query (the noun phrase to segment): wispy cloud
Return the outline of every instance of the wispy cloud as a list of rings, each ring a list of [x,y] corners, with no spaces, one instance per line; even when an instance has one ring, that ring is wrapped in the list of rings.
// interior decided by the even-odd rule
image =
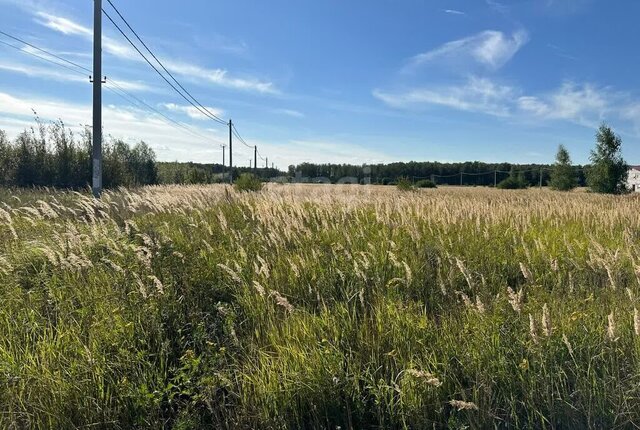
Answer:
[[[640,122],[640,103],[634,103],[630,94],[620,93],[588,83],[565,82],[558,88],[550,92],[534,95],[527,95],[521,88],[499,84],[485,78],[472,77],[462,84],[436,87],[420,87],[401,92],[384,92],[376,89],[372,95],[392,107],[410,110],[422,109],[429,106],[441,106],[461,111],[474,112],[499,117],[507,117],[524,121],[565,121],[592,128],[607,117]]]
[[[502,3],[495,0],[485,0],[486,4],[492,9],[497,12],[503,14],[507,14],[509,11],[509,7],[506,5]]]
[[[523,30],[516,31],[510,36],[498,31],[488,30],[468,37],[448,42],[435,49],[419,54],[411,59],[405,71],[415,70],[418,66],[440,61],[463,62],[470,59],[475,62],[494,70],[501,68],[529,41],[528,33]]]
[[[471,77],[463,85],[454,85],[416,88],[403,92],[396,93],[374,90],[373,95],[390,106],[398,108],[413,109],[428,105],[436,105],[463,111],[476,112],[497,116],[508,116],[511,110],[507,101],[513,97],[515,90],[508,86],[497,84],[485,78]]]
[[[466,15],[466,13],[462,11],[453,9],[444,9],[443,12],[448,14],[457,15]]]
[[[608,89],[597,87],[591,84],[584,84],[580,85],[570,82],[565,82],[561,87],[552,93],[540,96],[522,96],[517,99],[517,105],[521,111],[541,119],[566,120],[590,127],[594,127],[599,122],[603,120],[608,113],[615,110],[614,104],[622,100],[622,95],[615,94]]]
[[[289,109],[274,109],[273,112],[277,114],[280,114],[288,116],[295,118],[304,118],[305,116],[303,113],[295,110]]]
[[[232,76],[227,70],[219,68],[212,69],[193,64],[160,58],[170,71],[196,81],[204,80],[222,87],[245,91],[256,92],[262,94],[280,94],[274,83],[251,77],[240,77]],[[89,28],[67,18],[44,12],[36,12],[36,22],[46,27],[67,35],[76,35],[91,41],[92,32]],[[125,60],[140,62],[144,61],[131,46],[120,42],[107,36],[103,36],[103,45],[105,52]]]
[[[134,108],[115,105],[106,105],[103,110],[105,133],[129,142],[146,141],[158,152],[159,159],[167,161],[174,160],[186,161],[195,159],[217,161],[220,148],[211,144],[216,142],[223,143],[223,137],[216,138],[216,133],[192,125],[193,130],[211,137],[207,141],[168,124],[158,115]],[[91,121],[91,105],[21,96],[0,92],[0,122],[10,136],[14,136],[25,128],[27,124],[32,125],[32,108],[44,120],[62,119],[71,129],[77,129]]]
[[[189,106],[179,105],[172,103],[167,103],[160,105],[169,111],[183,113],[189,116],[190,118],[198,120],[207,120],[210,118],[205,115],[199,110],[193,106]],[[219,117],[224,116],[224,111],[220,109],[205,106],[206,109],[213,114]]]
[[[180,62],[163,60],[168,69],[172,72],[191,79],[200,80],[204,79],[209,82],[220,86],[239,90],[252,91],[264,94],[278,94],[279,91],[272,82],[263,81],[253,78],[240,78],[231,76],[226,69],[209,69],[196,65]]]

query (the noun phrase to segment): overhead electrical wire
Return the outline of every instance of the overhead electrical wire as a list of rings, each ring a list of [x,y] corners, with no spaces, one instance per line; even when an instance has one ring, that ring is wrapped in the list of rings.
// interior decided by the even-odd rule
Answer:
[[[165,66],[152,51],[133,28],[116,7],[111,0],[107,0],[110,5],[125,24],[138,40],[161,67],[186,95],[206,113],[206,115],[222,124],[227,125],[227,122],[218,117],[201,103],[187,90],[184,87]]]
[[[234,123],[228,123],[212,112],[197,99],[186,89],[147,45],[111,0],[106,0],[130,31],[173,82],[175,85],[164,75],[131,39],[112,17],[102,8],[102,12],[124,38],[156,73],[181,97],[205,117],[225,126],[231,126],[233,135],[247,148],[254,149],[261,160],[266,162],[265,158],[257,151],[257,147],[249,145],[240,134]],[[66,69],[84,75],[84,72],[92,73],[91,69],[34,45],[18,37],[0,30],[0,34],[46,55],[52,57],[48,58],[0,40],[0,43],[24,53]],[[190,128],[186,124],[176,121],[127,91],[116,81],[110,80],[105,85],[105,89],[117,95],[129,103],[139,108],[155,113],[170,125],[181,129],[196,137],[204,139],[210,139]],[[50,58],[55,58],[63,63],[55,62]]]
[[[128,92],[115,80],[109,80],[106,84],[106,89],[122,98],[129,103],[138,107],[142,105],[144,110],[147,110],[159,115],[170,125],[176,126],[196,137],[202,139],[209,140],[210,138],[196,132],[185,125],[169,117],[145,102],[136,96]],[[0,30],[0,34],[24,44],[36,50],[66,63],[62,64],[4,41],[0,39],[0,44],[10,47],[22,53],[42,60],[80,75],[85,76],[85,74],[78,69],[85,71],[92,72],[88,68],[59,56]],[[69,66],[67,64],[73,65],[76,69]],[[109,87],[111,85],[116,88]],[[133,98],[134,102],[131,101]]]
[[[142,52],[131,40],[115,21],[111,17],[103,8],[103,12],[105,15],[122,35],[129,43],[143,58],[156,72],[159,76],[177,92],[180,96],[201,113],[205,116],[221,124],[226,124],[225,122],[217,118],[214,118],[210,116],[203,110],[195,104],[186,96],[159,71],[158,69]]]
[[[113,3],[109,2],[116,12],[137,38],[158,63],[163,70],[171,77],[182,90],[181,91],[173,84],[167,78],[146,56],[131,39],[104,9],[101,10],[107,18],[138,53],[169,86],[191,105],[207,118],[211,119],[219,124],[227,125],[227,122],[217,117],[195,99],[173,76],[147,46],[122,16],[118,10],[113,5]],[[193,101],[189,99],[190,96],[193,100]]]

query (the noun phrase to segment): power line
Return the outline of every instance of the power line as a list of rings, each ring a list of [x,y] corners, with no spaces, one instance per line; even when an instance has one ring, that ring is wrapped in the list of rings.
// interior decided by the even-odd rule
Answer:
[[[226,125],[226,122],[211,112],[204,106],[187,90],[184,87],[164,65],[145,43],[116,7],[110,0],[107,0],[108,2],[132,33],[161,67],[182,90],[185,94],[189,96],[193,102],[186,100],[197,108],[206,116],[222,124]],[[103,10],[106,16],[117,26],[105,11]],[[132,42],[128,38],[130,44]],[[138,53],[142,54],[138,49]],[[118,30],[122,32],[119,27]]]
[[[81,69],[90,73],[93,72],[89,69],[72,61],[66,59],[36,46],[17,37],[9,34],[1,30],[0,29],[0,34],[1,34],[12,39],[48,55],[64,62],[71,65]],[[29,51],[24,51],[27,52]]]
[[[168,84],[184,99],[191,105],[197,109],[201,113],[207,117],[219,123],[226,124],[225,122],[215,118],[210,117],[208,114],[196,105],[190,100],[167,79],[158,69],[141,51],[131,40],[111,17],[107,12],[103,10],[103,12],[105,15],[122,35],[128,42],[142,57],[156,72],[164,81]]]
[[[84,73],[81,72],[66,65],[58,63],[52,60],[32,52],[26,51],[21,48],[4,41],[0,40],[0,43],[7,46],[17,50],[22,53],[28,55],[32,56],[39,59],[50,63],[74,72],[75,73],[81,73],[84,77]]]
[[[138,34],[131,26],[111,1],[112,0],[107,0],[111,6],[131,31],[142,44],[145,48],[162,68],[172,79],[189,97],[212,117],[219,122],[226,125],[226,121],[223,120],[210,111],[203,105],[187,90],[184,87],[164,65],[151,50],[141,38]]]
[[[148,104],[136,96],[128,92],[115,80],[110,80],[106,85],[113,85],[115,88],[106,87],[106,89],[122,98],[129,103],[138,107],[143,106],[143,108],[160,116],[170,125],[176,126],[188,132],[192,135],[200,139],[209,140],[210,138],[198,133],[194,130],[190,129],[186,125],[174,120]],[[10,47],[24,54],[29,55],[52,64],[63,68],[83,76],[85,76],[83,72],[32,52],[28,51],[4,41],[0,40],[0,44]],[[19,38],[0,31],[0,33],[14,40],[18,41],[27,45],[38,51],[78,68],[84,70],[91,72],[90,70],[78,64],[56,55],[48,51],[26,42]],[[134,102],[131,101],[133,98]]]
[[[235,126],[235,124],[232,124],[232,126],[234,134],[242,144],[251,149],[254,149],[254,147],[248,144],[240,135]]]

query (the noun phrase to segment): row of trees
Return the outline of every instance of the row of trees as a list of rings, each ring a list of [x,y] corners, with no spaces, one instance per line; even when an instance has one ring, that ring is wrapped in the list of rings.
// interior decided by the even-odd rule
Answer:
[[[159,183],[164,184],[211,184],[220,183],[228,181],[229,167],[218,164],[205,164],[189,162],[185,163],[175,162],[157,162]],[[245,167],[233,167],[233,177],[237,178],[244,173],[251,173],[263,180],[267,180],[284,174],[276,169],[266,168],[253,169]]]
[[[590,158],[591,164],[586,172],[586,182],[592,191],[600,193],[619,194],[625,192],[629,167],[623,158],[621,153],[622,143],[621,139],[607,124],[602,124],[596,133],[596,146],[591,152]],[[553,166],[549,185],[554,189],[562,191],[568,191],[577,187],[579,183],[575,170],[571,162],[570,154],[564,146],[560,144],[556,157],[556,162]]]
[[[458,163],[418,162],[401,162],[360,166],[343,164],[319,164],[305,163],[295,166],[289,166],[289,177],[310,178],[326,177],[334,182],[345,177],[356,177],[361,183],[368,177],[373,184],[387,185],[396,182],[400,177],[408,178],[414,182],[424,179],[431,179],[439,185],[460,185],[473,186],[493,186],[496,182],[500,182],[509,177],[511,172],[520,176],[527,186],[534,186],[540,183],[547,184],[550,179],[550,171],[552,166],[548,164],[523,164],[470,162]],[[587,183],[581,166],[576,167],[578,180],[582,186]]]
[[[13,141],[8,140],[5,132],[0,130],[0,186],[13,187],[52,186],[62,188],[78,189],[87,187],[91,183],[92,171],[91,130],[87,127],[77,136],[60,121],[45,125],[36,119],[37,127],[26,130]],[[122,141],[112,139],[105,142],[103,150],[103,184],[105,188],[114,188],[120,186],[132,187],[158,183],[158,175],[154,151],[143,141],[132,147]]]

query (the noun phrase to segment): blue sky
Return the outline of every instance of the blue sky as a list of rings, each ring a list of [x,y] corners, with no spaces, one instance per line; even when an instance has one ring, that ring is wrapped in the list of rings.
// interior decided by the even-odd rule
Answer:
[[[631,164],[640,163],[640,62],[633,46],[640,37],[640,2],[633,0],[602,1],[594,0],[433,0],[321,0],[220,1],[112,0],[166,66],[201,102],[225,120],[232,117],[244,139],[281,168],[304,161],[362,163],[417,160],[468,161],[552,162],[558,143],[566,145],[576,163],[586,163],[598,124],[605,120],[622,136],[625,156]],[[104,73],[126,90],[168,116],[195,129],[198,137],[164,123],[158,115],[136,106],[105,90],[105,133],[131,142],[143,139],[155,149],[160,160],[209,162],[222,160],[220,144],[226,143],[229,131],[195,113],[143,62],[109,22],[104,20]],[[62,69],[0,44],[0,127],[13,136],[32,123],[32,107],[45,119],[60,118],[73,128],[91,121],[91,87],[86,76]],[[0,0],[0,29],[91,69],[92,0]],[[234,145],[234,165],[248,165],[253,152],[239,144]],[[0,35],[2,41],[20,45]]]

